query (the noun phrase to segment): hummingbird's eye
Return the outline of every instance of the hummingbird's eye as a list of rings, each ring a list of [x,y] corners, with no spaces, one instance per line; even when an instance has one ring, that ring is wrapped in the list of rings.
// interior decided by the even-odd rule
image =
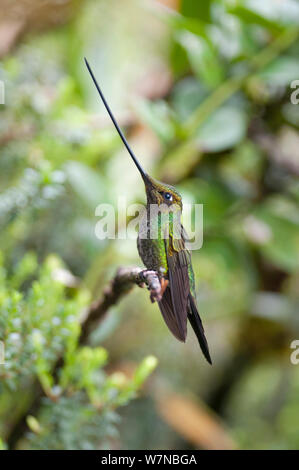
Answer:
[[[164,198],[168,201],[172,201],[172,195],[170,193],[166,192],[165,194],[164,192]]]

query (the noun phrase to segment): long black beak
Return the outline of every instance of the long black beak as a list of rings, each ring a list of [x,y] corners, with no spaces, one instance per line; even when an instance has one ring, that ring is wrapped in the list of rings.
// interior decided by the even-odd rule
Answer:
[[[107,111],[120,137],[129,153],[138,169],[142,177],[145,182],[148,181],[148,176],[140,164],[128,143],[123,133],[118,125],[108,104],[98,84],[96,79],[86,58],[84,58],[87,68],[95,85],[98,92]]]

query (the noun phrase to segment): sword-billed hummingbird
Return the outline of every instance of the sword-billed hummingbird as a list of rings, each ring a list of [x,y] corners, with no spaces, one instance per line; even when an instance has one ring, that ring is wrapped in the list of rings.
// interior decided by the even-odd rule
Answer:
[[[187,333],[187,319],[188,319],[196,335],[202,351],[207,361],[212,364],[208,346],[203,327],[196,305],[195,284],[190,252],[185,247],[186,236],[184,234],[184,230],[181,224],[182,200],[181,196],[174,187],[160,182],[149,176],[143,169],[129,145],[124,135],[118,125],[88,63],[85,58],[86,65],[99,94],[112,121],[140,173],[145,185],[147,200],[147,209],[145,213],[145,218],[141,222],[137,242],[138,252],[146,268],[163,274],[162,282],[164,291],[162,298],[158,303],[160,310],[169,329],[178,340],[185,342]],[[170,217],[163,217],[168,209],[169,214],[175,214],[175,219],[179,221],[179,236],[174,234],[173,225],[169,223]],[[157,236],[152,236],[152,227],[158,227]],[[152,210],[152,206],[158,208],[158,210]]]

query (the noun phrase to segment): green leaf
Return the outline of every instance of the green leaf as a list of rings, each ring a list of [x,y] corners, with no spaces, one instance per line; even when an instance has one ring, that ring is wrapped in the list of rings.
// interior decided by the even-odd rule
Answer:
[[[210,0],[206,0],[203,2],[194,2],[194,0],[181,0],[180,9],[182,15],[195,18],[198,18],[203,21],[210,22],[211,20],[211,5],[212,1]]]
[[[177,114],[179,119],[182,121],[186,120],[197,108],[201,103],[208,95],[208,89],[197,79],[193,77],[188,77],[178,82],[178,83],[173,90],[171,99],[173,108]]]
[[[227,105],[215,111],[208,119],[198,130],[196,139],[199,146],[204,152],[217,152],[226,150],[236,145],[245,137],[247,129],[247,117],[246,113],[243,109],[229,105]]]
[[[145,381],[147,378],[154,370],[157,366],[158,362],[157,358],[153,356],[147,356],[141,363],[138,367],[134,375],[133,381],[136,387],[140,387]]]
[[[14,275],[11,280],[11,284],[15,289],[19,288],[24,281],[29,277],[34,274],[37,269],[38,265],[37,258],[36,254],[32,252],[27,252],[18,264],[15,270],[15,271]]]
[[[178,41],[186,51],[190,62],[191,67],[197,77],[203,81],[209,88],[213,88],[219,85],[224,79],[225,74],[217,52],[211,41],[203,37],[200,37],[190,32],[186,31],[178,33]]]
[[[261,71],[255,76],[266,82],[270,86],[290,86],[291,82],[299,77],[299,67],[298,58],[293,57],[289,56],[282,56],[284,57],[279,57]]]
[[[0,450],[6,450],[7,448],[7,446],[1,438],[0,439]]]
[[[42,429],[39,422],[34,416],[30,415],[28,415],[26,419],[27,424],[30,430],[36,434],[40,434],[42,430]]]
[[[93,209],[104,199],[107,200],[107,194],[105,194],[105,185],[104,181],[100,175],[95,171],[83,163],[72,161],[68,161],[65,166],[65,170],[68,180],[71,185],[73,189],[82,200],[89,206]]]
[[[233,193],[242,196],[253,197],[257,195],[260,180],[264,164],[262,154],[259,148],[251,140],[243,140],[237,148],[220,162],[220,171],[222,176]]]
[[[196,36],[200,36],[208,40],[208,35],[206,29],[206,23],[198,19],[192,18],[188,18],[184,16],[177,14],[174,15],[167,12],[161,15],[163,20],[175,31],[188,31],[196,35]]]
[[[180,5],[180,10],[183,16],[198,18],[201,20],[206,22],[210,22],[211,20],[211,5],[212,1],[210,0],[201,1],[187,0],[181,0]]]
[[[206,316],[211,318],[220,317],[231,315],[242,314],[248,307],[248,303],[253,289],[256,284],[256,274],[255,267],[246,246],[225,235],[222,229],[221,236],[205,236],[203,245],[199,252],[193,252],[193,266],[195,274],[195,278],[200,280],[199,285],[200,289],[198,297],[199,307],[200,311],[205,312]]]
[[[275,33],[277,31],[291,24],[298,24],[299,16],[299,6],[297,0],[283,0],[283,2],[270,0],[263,0],[262,2],[258,0],[243,0],[243,2],[236,2],[228,7],[229,12],[237,15],[243,22],[248,24],[252,23],[266,28]]]
[[[237,5],[228,8],[228,12],[235,15],[239,18],[246,24],[255,24],[265,28],[269,30],[273,33],[279,33],[283,29],[283,25],[278,21],[272,20],[247,7],[243,5]]]
[[[175,137],[175,125],[173,119],[171,115],[171,111],[166,102],[160,101],[153,102],[145,100],[139,100],[136,106],[137,111],[142,120],[148,124],[154,131],[163,142],[168,142]]]
[[[181,185],[180,186],[180,190],[188,196],[188,199],[191,199],[193,203],[203,204],[204,208],[204,229],[208,229],[213,226],[217,226],[221,221],[231,206],[236,200],[234,196],[229,192],[225,186],[215,181],[206,181],[203,179],[195,178],[189,180]]]
[[[257,209],[253,212],[254,219],[250,219],[248,224],[245,227],[245,231],[249,239],[256,244],[267,259],[275,265],[288,272],[292,272],[298,269],[299,261],[299,218],[297,213],[297,219],[292,220],[288,214],[286,209],[284,209],[284,214],[278,214],[276,210],[268,203]],[[279,201],[277,199],[275,203],[277,205]],[[296,217],[293,209],[292,214]]]

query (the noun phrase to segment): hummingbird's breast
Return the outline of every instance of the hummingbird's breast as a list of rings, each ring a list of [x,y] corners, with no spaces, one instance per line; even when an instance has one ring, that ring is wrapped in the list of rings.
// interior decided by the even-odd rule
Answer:
[[[163,218],[159,212],[151,211],[151,214],[148,209],[144,213],[141,219],[139,227],[139,232],[137,242],[137,246],[140,257],[147,269],[158,271],[162,268],[167,273],[167,259],[165,245],[165,240],[164,236],[165,232],[165,228],[163,222]]]

